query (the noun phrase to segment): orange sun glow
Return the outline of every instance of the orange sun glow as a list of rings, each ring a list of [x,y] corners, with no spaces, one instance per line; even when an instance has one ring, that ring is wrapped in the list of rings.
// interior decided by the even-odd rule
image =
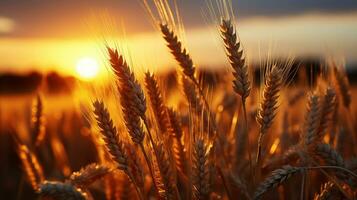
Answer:
[[[91,79],[98,75],[99,67],[98,63],[95,59],[87,57],[85,58],[83,58],[79,59],[76,65],[76,70],[79,77],[83,79]]]

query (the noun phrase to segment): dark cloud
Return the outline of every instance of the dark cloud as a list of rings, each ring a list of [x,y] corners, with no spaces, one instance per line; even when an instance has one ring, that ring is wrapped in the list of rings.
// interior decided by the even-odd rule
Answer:
[[[151,25],[139,0],[80,0],[76,1],[72,0],[0,0],[0,15],[12,19],[16,22],[16,30],[8,36],[19,37],[75,37],[85,35],[86,25],[85,24],[86,20],[99,11],[107,11],[112,16],[128,25],[127,32],[151,31]],[[233,5],[235,12],[239,19],[243,19],[256,16],[269,16],[276,17],[311,12],[336,13],[357,11],[357,0],[233,0]],[[185,24],[190,27],[204,25],[204,20],[202,17],[202,8],[205,8],[205,0],[178,0]]]

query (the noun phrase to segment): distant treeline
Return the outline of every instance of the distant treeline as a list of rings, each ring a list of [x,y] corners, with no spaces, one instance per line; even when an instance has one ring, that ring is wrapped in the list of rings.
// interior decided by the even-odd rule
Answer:
[[[10,74],[0,74],[0,94],[23,94],[35,92],[40,89],[50,94],[70,93],[75,87],[76,78],[69,76],[62,76],[55,72],[51,72],[47,74],[42,74],[37,72],[33,72],[26,75]],[[291,86],[300,82],[312,84],[316,84],[316,78],[319,74],[324,73],[323,64],[317,59],[297,59],[292,63],[291,74]],[[206,82],[209,85],[214,86],[215,80],[227,77],[223,75],[230,72],[217,68],[219,70],[200,70],[199,75],[199,79]],[[357,83],[357,67],[349,66],[347,72],[351,85]],[[174,71],[170,73],[160,74],[167,83],[165,84],[168,86],[175,84],[176,79]],[[260,78],[262,73],[260,69],[264,69],[260,66],[255,64],[254,69],[254,83],[258,85],[260,84]],[[286,63],[283,59],[275,61],[278,63]]]
[[[1,74],[0,77],[0,95],[7,95],[24,94],[36,92],[38,90],[44,91],[47,93],[53,94],[66,93],[70,93],[74,87],[76,79],[74,77],[66,76],[62,76],[55,72],[51,72],[47,74],[42,74],[38,72],[31,72],[31,73],[24,75],[15,74],[11,73]]]

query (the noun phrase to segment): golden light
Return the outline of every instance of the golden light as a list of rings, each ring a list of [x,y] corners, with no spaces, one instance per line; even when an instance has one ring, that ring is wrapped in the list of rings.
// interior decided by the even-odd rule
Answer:
[[[99,70],[99,66],[97,61],[96,60],[92,58],[86,57],[87,58],[83,58],[79,59],[76,65],[76,70],[79,77],[83,79],[91,79],[98,75]]]
[[[277,149],[278,146],[280,142],[280,139],[278,138],[276,139],[275,140],[273,144],[270,149],[269,153],[272,154],[274,154]]]

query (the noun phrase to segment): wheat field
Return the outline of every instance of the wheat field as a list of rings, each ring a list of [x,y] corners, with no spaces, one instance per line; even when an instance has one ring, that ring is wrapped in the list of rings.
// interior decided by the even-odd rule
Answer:
[[[31,109],[23,112],[26,123],[17,124],[16,115],[7,117],[13,122],[1,128],[3,141],[1,149],[10,155],[4,159],[3,169],[15,166],[13,174],[1,175],[15,188],[13,198],[20,199],[119,199],[230,199],[357,199],[357,154],[356,112],[353,100],[353,92],[343,65],[332,59],[326,60],[318,73],[310,74],[315,77],[313,82],[306,81],[310,78],[304,67],[295,65],[291,59],[285,62],[271,60],[260,70],[259,83],[254,74],[254,68],[248,63],[229,1],[212,1],[208,6],[212,20],[216,23],[217,35],[226,53],[229,70],[205,74],[195,63],[184,43],[182,23],[174,6],[163,0],[143,1],[143,5],[151,18],[177,65],[175,73],[161,74],[149,71],[139,74],[132,67],[119,47],[106,45],[106,54],[110,77],[109,85],[86,92],[82,91],[80,101],[66,101],[66,104],[72,104],[71,108],[62,114],[52,115],[46,113],[46,106],[58,107],[41,94],[32,99]]]

